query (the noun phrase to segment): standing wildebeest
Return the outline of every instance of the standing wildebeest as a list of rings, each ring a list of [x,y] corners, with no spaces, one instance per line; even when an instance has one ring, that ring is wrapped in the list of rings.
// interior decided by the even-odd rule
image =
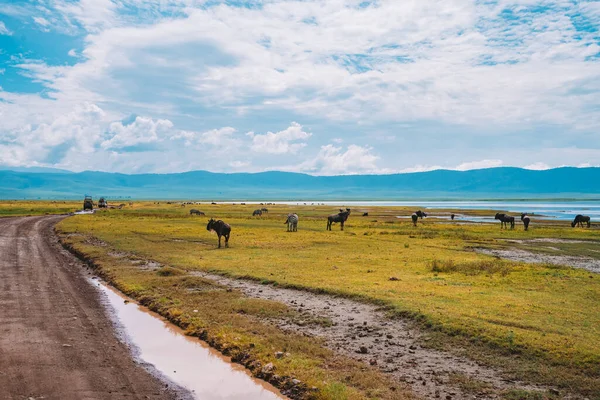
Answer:
[[[415,216],[416,214],[418,218],[423,219],[423,217],[427,217],[427,214],[424,212],[420,210],[419,210],[415,212]]]
[[[225,247],[228,247],[228,243],[230,235],[231,230],[231,226],[221,220],[215,220],[211,218],[207,225],[207,230],[216,232],[218,239],[218,248],[221,248],[221,236],[225,236]]]
[[[297,232],[298,221],[299,219],[297,214],[291,213],[287,216],[286,222],[285,220],[284,224],[287,224],[287,231],[290,232]]]
[[[350,209],[346,207],[346,211],[343,211],[341,208],[339,213],[328,216],[327,226],[327,230],[331,231],[332,229],[331,230],[332,223],[341,223],[341,229],[343,232],[344,228],[344,224],[348,218],[350,214]]]
[[[255,210],[254,211],[252,215],[253,216],[262,216],[262,211],[259,209]]]
[[[205,213],[200,211],[200,210],[195,209],[191,209],[190,211],[190,215],[205,215]]]
[[[369,216],[369,213],[368,212],[364,212],[363,215],[364,216]]]
[[[589,216],[585,216],[578,214],[580,215],[577,215],[571,224],[572,227],[575,227],[576,225],[580,225],[578,226],[583,227],[583,223],[587,223],[586,224],[588,228],[591,226],[591,220]]]
[[[511,229],[514,229],[515,221],[514,217],[502,213],[498,213],[495,215],[495,219],[500,220],[501,224],[501,230],[503,228],[502,227],[507,228],[507,224],[510,223],[511,227]]]
[[[266,208],[261,208],[261,211],[264,213],[268,213],[268,209]]]
[[[452,221],[453,220],[455,219],[455,215],[453,212],[450,216]]]
[[[411,216],[412,221],[414,226],[416,227],[417,226],[417,222],[419,217],[417,213],[413,213]]]
[[[521,216],[521,221],[523,222],[524,226],[524,230],[526,231],[528,230],[529,222],[530,224],[530,219],[528,215],[524,213],[522,213]]]

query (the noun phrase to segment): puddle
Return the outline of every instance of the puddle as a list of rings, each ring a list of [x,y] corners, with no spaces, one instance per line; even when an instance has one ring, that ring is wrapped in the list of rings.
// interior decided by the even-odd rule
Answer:
[[[252,378],[243,366],[232,363],[216,351],[197,339],[184,335],[182,331],[156,314],[133,302],[124,303],[129,299],[111,288],[96,280],[91,282],[105,294],[107,301],[114,310],[114,315],[127,341],[135,347],[137,358],[146,363],[152,364],[156,370],[168,379],[179,386],[190,391],[193,399],[210,400],[265,400],[286,399],[273,387],[265,382]]]

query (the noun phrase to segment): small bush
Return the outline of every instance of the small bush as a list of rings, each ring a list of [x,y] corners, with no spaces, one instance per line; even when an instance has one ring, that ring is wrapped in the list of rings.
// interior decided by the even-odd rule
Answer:
[[[166,277],[167,276],[176,276],[185,274],[185,272],[179,269],[174,268],[170,267],[164,267],[159,269],[156,273],[157,273],[157,275]]]
[[[445,260],[440,260],[434,259],[428,263],[428,266],[432,272],[439,273],[462,273],[466,275],[478,275],[484,273],[489,275],[498,273],[505,277],[510,271],[510,265],[504,261],[495,259],[491,260],[474,261],[466,262],[458,262],[458,263],[451,259]]]

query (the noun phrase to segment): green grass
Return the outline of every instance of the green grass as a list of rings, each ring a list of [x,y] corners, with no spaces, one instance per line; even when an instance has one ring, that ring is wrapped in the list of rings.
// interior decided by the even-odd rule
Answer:
[[[52,214],[62,214],[71,212],[82,209],[83,201],[76,202],[72,201],[0,201],[0,217],[17,216],[43,215]]]
[[[250,217],[255,205],[211,205],[193,206],[206,212],[207,217],[189,217],[189,208],[148,202],[124,209],[100,212],[92,216],[78,216],[64,220],[57,228],[64,235],[76,233],[99,238],[116,250],[134,254],[183,271],[202,270],[300,288],[337,294],[386,305],[392,314],[412,316],[438,335],[447,338],[465,338],[464,347],[475,340],[479,350],[514,355],[530,363],[527,376],[540,381],[572,388],[589,396],[600,392],[600,280],[600,276],[581,270],[500,261],[471,251],[472,246],[496,247],[504,245],[505,239],[560,238],[600,240],[600,229],[572,229],[568,223],[534,224],[527,233],[520,229],[501,231],[497,225],[478,224],[468,225],[437,223],[426,219],[415,228],[409,221],[396,219],[395,215],[409,215],[409,209],[362,207],[359,212],[368,211],[370,217],[361,217],[356,209],[342,233],[336,224],[332,232],[325,231],[325,215],[335,212],[335,208],[311,206],[269,206],[271,213],[262,217]],[[208,217],[222,218],[233,226],[229,249],[216,249],[216,236],[205,230]],[[363,395],[368,392],[341,380],[327,386],[320,384],[321,393],[337,393],[352,389]],[[299,232],[287,233],[284,226],[285,216],[291,210],[300,215]],[[106,271],[116,282],[126,282],[124,271],[106,266]],[[95,255],[92,247],[75,241],[75,247],[87,254]],[[155,273],[153,279],[184,279],[185,276],[158,277]]]

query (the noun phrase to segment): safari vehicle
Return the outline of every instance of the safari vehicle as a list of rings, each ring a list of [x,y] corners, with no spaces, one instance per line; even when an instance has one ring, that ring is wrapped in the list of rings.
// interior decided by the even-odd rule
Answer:
[[[87,195],[86,195],[84,199],[83,208],[84,212],[86,210],[93,210],[93,201],[91,196]]]

